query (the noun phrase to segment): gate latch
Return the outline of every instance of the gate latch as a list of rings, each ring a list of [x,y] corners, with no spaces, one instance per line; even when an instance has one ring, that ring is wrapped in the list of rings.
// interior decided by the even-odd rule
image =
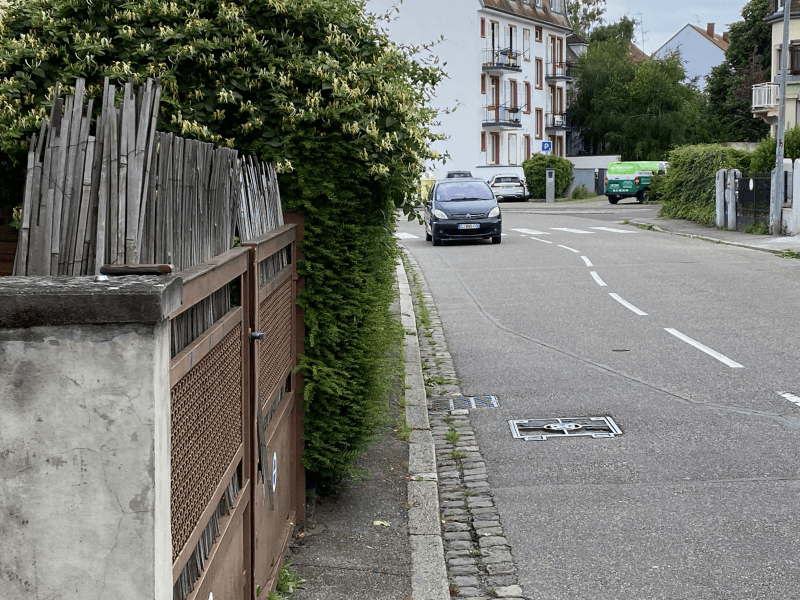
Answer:
[[[251,341],[259,340],[262,341],[266,341],[267,335],[266,337],[266,333],[254,331],[250,332],[250,337]]]

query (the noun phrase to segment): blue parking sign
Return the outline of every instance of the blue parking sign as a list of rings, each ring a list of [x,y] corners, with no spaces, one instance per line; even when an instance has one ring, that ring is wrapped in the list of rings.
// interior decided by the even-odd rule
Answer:
[[[552,149],[552,142],[550,141],[543,141],[542,144],[542,152],[550,152]]]

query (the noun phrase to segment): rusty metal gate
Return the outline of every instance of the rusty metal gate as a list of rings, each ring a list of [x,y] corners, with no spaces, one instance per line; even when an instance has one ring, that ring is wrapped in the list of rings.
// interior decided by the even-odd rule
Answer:
[[[298,236],[302,234],[302,224],[297,217],[294,222],[179,274],[184,280],[183,305],[171,315],[171,320],[227,285],[239,290],[240,302],[170,361],[172,456],[171,486],[173,569],[173,599],[184,600],[215,598],[250,600],[273,589],[294,524],[304,519],[304,473],[301,461],[302,447],[302,382],[292,373],[303,345],[302,315],[296,304],[298,281],[296,270]]]

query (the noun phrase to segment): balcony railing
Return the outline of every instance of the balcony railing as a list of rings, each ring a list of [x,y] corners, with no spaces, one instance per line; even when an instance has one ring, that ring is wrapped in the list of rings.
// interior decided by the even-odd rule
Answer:
[[[573,65],[568,62],[550,62],[546,64],[545,79],[551,80],[554,79],[570,79],[574,78],[573,72]]]
[[[754,85],[752,91],[752,110],[760,110],[778,107],[779,85],[774,83],[766,83]]]
[[[521,59],[521,52],[507,48],[503,49],[491,48],[484,49],[482,69],[485,71],[497,70],[516,71],[521,71],[520,61]]]
[[[562,130],[568,128],[568,119],[566,113],[546,113],[545,118],[545,129],[557,129]]]
[[[521,127],[521,115],[524,107],[518,106],[498,105],[500,106],[488,106],[484,107],[483,127],[505,127],[516,128]]]

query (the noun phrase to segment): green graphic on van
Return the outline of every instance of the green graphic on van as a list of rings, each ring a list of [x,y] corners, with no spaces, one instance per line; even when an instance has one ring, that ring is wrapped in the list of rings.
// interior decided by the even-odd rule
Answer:
[[[648,199],[649,185],[654,174],[667,172],[668,163],[661,161],[640,161],[636,162],[622,162],[609,164],[605,180],[605,194],[611,204],[616,204],[621,198],[634,197],[640,204]]]

